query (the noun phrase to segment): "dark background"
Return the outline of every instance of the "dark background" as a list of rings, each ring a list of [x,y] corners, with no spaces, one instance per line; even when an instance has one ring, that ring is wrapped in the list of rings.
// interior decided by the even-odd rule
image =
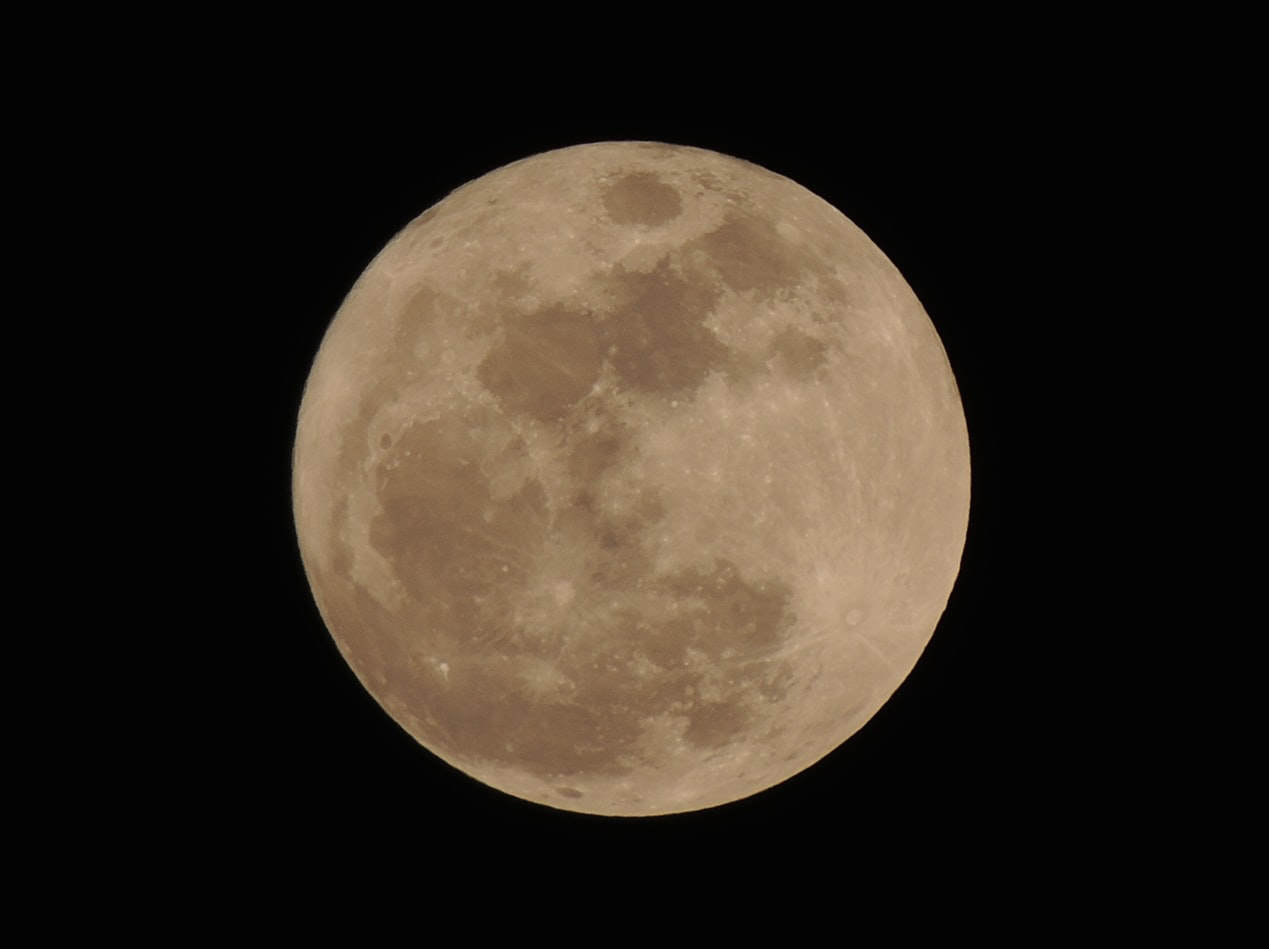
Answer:
[[[1255,561],[1195,528],[1255,537],[1236,476],[1259,473],[1249,449],[1259,428],[1234,410],[1257,405],[1254,333],[1264,294],[1220,299],[1238,273],[1258,274],[1255,147],[1247,24],[1223,16],[1132,19],[1121,27],[1077,10],[1039,20],[911,17],[886,29],[772,8],[736,25],[627,9],[551,18],[473,8],[477,23],[456,28],[343,9],[270,24],[263,15],[194,10],[181,22],[106,11],[19,41],[37,52],[13,71],[10,207],[33,206],[37,222],[9,221],[19,247],[10,279],[30,300],[12,310],[13,462],[53,500],[30,504],[46,543],[20,553],[10,577],[14,644],[39,641],[48,653],[6,667],[21,691],[10,732],[37,752],[9,778],[29,798],[11,812],[14,833],[34,842],[13,864],[54,897],[54,923],[91,893],[132,924],[184,893],[201,898],[182,924],[245,920],[244,893],[262,907],[297,893],[299,918],[320,923],[361,883],[356,911],[409,922],[455,917],[451,893],[475,894],[481,908],[459,918],[469,935],[517,901],[534,912],[506,917],[523,932],[560,932],[593,903],[621,922],[691,905],[706,918],[831,918],[835,937],[852,928],[863,880],[909,903],[886,932],[962,917],[990,922],[1028,904],[1027,930],[1102,922],[1099,907],[1167,925],[1195,883],[1253,838],[1236,796],[1254,786],[1226,762],[1254,762],[1256,715],[1221,708],[1226,693],[1254,706],[1261,690],[1225,688],[1262,624],[1220,610],[1255,583]],[[620,821],[552,811],[487,790],[432,758],[380,711],[340,659],[308,592],[291,521],[290,458],[303,383],[327,324],[365,265],[404,224],[458,186],[505,163],[554,147],[610,139],[649,139],[714,148],[785,174],[836,205],[886,252],[918,294],[942,338],[962,394],[972,447],[973,500],[962,570],[941,623],[916,670],[868,726],[810,771],[748,800],[698,814]],[[955,896],[964,912],[922,904],[910,894]],[[60,365],[72,353],[91,368],[76,386]],[[29,322],[52,337],[42,349],[20,338]],[[1151,878],[1139,915],[1125,894]]]
[[[206,527],[214,568],[188,574],[189,601],[206,610],[192,706],[198,752],[176,781],[176,828],[213,854],[236,853],[245,872],[397,867],[464,880],[512,865],[520,886],[539,886],[562,866],[570,886],[597,890],[652,863],[666,886],[690,889],[702,874],[763,888],[825,862],[835,874],[891,866],[898,881],[927,875],[946,880],[987,864],[1015,880],[1069,852],[1090,826],[1111,818],[1123,804],[1100,783],[1096,715],[1081,711],[1098,689],[1096,670],[1077,661],[1093,584],[1076,554],[1087,544],[1069,518],[1092,437],[1075,431],[1081,398],[1053,384],[1056,369],[1080,381],[1097,373],[1096,360],[1072,369],[1065,337],[1101,256],[1106,218],[1088,207],[1119,172],[1113,162],[1090,160],[1099,134],[1058,95],[1020,112],[987,92],[898,96],[871,110],[845,93],[815,103],[770,93],[745,102],[720,101],[707,86],[673,100],[632,93],[598,106],[561,89],[516,100],[417,101],[409,112],[337,93],[295,95],[276,85],[249,100],[239,95],[213,112],[197,145],[201,177],[184,185],[201,203],[220,255],[200,273],[220,320],[204,324],[225,361],[211,415],[217,483]],[[605,819],[546,809],[485,788],[420,748],[366,693],[339,656],[309,593],[291,520],[290,465],[295,423],[305,379],[326,327],[365,265],[409,220],[467,181],[516,159],[556,147],[617,138],[691,144],[742,157],[791,178],[838,207],[882,248],[916,291],[942,338],[963,399],[972,446],[973,498],[962,569],[942,620],[918,666],[886,706],[847,743],[808,771],[750,799],[705,812],[646,819]]]

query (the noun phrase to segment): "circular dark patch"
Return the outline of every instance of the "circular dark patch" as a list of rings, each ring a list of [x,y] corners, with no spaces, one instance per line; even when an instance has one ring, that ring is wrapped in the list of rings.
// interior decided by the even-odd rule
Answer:
[[[625,176],[605,190],[602,198],[610,219],[619,224],[656,225],[665,223],[677,217],[682,212],[682,203],[678,192],[672,187],[664,183],[654,174],[647,172],[637,172]]]

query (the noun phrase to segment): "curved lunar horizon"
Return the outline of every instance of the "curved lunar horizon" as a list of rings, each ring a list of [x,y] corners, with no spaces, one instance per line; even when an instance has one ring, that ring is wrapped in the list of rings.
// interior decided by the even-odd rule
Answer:
[[[293,498],[301,554],[318,607],[343,656],[380,705],[425,748],[476,779],[517,797],[564,810],[624,817],[685,812],[737,801],[797,774],[843,743],[879,709],[913,668],[935,629],[956,578],[967,528],[970,480],[968,436],[954,377],[932,323],[894,265],[842,213],[794,182],[747,162],[703,150],[655,143],[612,142],[566,148],[512,163],[459,189],[405,227],[366,269],[327,330],[304,392],[294,453]]]

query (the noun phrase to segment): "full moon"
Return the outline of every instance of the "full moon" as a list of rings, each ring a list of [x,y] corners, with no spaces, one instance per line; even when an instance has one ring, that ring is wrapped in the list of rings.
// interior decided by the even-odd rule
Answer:
[[[643,141],[569,147],[516,162],[463,186],[405,227],[368,266],[327,330],[303,394],[293,458],[293,501],[300,551],[318,607],[345,660],[387,713],[430,752],[488,786],[549,807],[602,815],[657,815],[708,808],[745,798],[803,771],[848,739],[884,704],[916,664],[949,600],[966,535],[970,492],[969,441],[956,383],[934,326],[893,263],[843,214],[793,181],[745,161],[698,149]]]

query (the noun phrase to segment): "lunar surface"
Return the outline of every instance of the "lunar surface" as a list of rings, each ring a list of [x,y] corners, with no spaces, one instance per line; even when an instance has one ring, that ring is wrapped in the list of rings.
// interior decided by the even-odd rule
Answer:
[[[955,381],[935,330],[912,291],[882,252],[836,209],[790,180],[743,161],[697,149],[649,143],[605,143],[568,148],[513,163],[461,188],[408,225],[370,264],[329,327],[304,392],[294,456],[294,508],[302,556],[319,609],[348,664],[385,710],[429,751],[489,786],[550,807],[606,815],[656,815],[718,806],[775,785],[815,763],[862,727],[912,670],[943,612],[958,570],[968,520],[970,475],[967,433]]]

